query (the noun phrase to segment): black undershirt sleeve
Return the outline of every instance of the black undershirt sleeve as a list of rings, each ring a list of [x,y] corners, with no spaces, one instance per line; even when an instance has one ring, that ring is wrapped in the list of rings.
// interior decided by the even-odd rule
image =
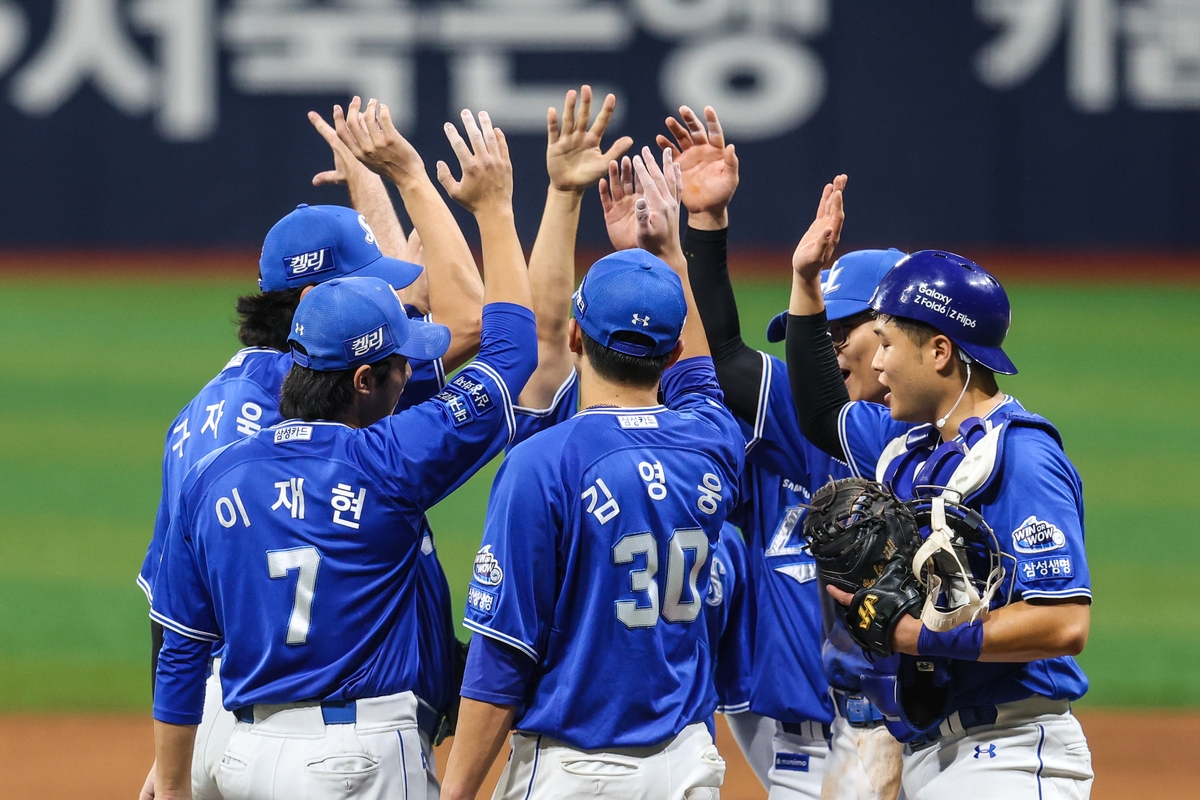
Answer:
[[[160,651],[163,645],[164,637],[164,629],[162,625],[152,620],[151,621],[151,697],[153,701],[155,689],[158,659]]]
[[[762,355],[742,341],[736,301],[729,276],[727,258],[727,229],[716,231],[695,230],[689,227],[684,240],[684,249],[688,264],[690,283],[705,330],[718,379],[724,394],[727,407],[737,416],[749,424],[754,425],[758,410],[759,389],[762,377]]]
[[[788,315],[786,333],[786,358],[792,395],[802,433],[811,442],[825,452],[838,459],[846,459],[839,436],[838,419],[841,409],[850,402],[829,332],[826,312],[808,316]]]

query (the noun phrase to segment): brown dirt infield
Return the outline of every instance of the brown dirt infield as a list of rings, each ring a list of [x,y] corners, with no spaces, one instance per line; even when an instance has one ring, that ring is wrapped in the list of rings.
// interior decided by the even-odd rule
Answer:
[[[147,715],[70,716],[66,715],[0,715],[0,800],[38,799],[135,800],[153,756],[152,727]],[[1200,796],[1200,761],[1192,751],[1200,737],[1200,711],[1185,714],[1144,711],[1106,711],[1086,709],[1079,714],[1091,744],[1097,777],[1092,800],[1124,800],[1128,798],[1185,798]],[[766,795],[737,750],[723,722],[719,720],[718,745],[730,764],[722,795],[725,800],[763,799]],[[438,749],[438,764],[444,769],[449,743]],[[503,765],[503,755],[493,770],[486,798]]]

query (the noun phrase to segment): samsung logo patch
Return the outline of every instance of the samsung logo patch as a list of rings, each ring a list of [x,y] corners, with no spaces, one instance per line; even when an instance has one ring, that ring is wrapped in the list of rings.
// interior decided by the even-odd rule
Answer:
[[[289,426],[276,429],[274,436],[274,441],[276,444],[294,441],[310,441],[312,436],[313,429],[312,426]]]
[[[659,425],[656,415],[619,415],[618,420],[620,427],[624,429],[657,429]]]

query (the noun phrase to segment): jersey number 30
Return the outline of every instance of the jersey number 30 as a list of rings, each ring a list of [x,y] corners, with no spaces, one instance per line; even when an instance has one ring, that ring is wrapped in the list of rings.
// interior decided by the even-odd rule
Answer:
[[[662,601],[661,616],[669,622],[686,623],[694,621],[699,615],[702,603],[697,590],[697,584],[708,555],[709,543],[706,534],[700,529],[676,529],[668,544],[667,585]],[[649,605],[644,605],[635,600],[623,600],[616,603],[616,616],[629,629],[655,627],[660,616],[660,607],[658,583],[655,577],[658,571],[658,544],[651,532],[643,532],[622,537],[612,548],[612,560],[615,565],[632,564],[638,555],[645,555],[645,568],[631,570],[629,574],[631,591],[645,593]],[[691,600],[687,603],[681,602],[686,578]],[[691,569],[687,569],[687,551],[693,554]]]
[[[290,645],[302,645],[306,643],[311,623],[311,610],[321,556],[316,548],[311,546],[282,550],[266,551],[269,574],[272,579],[285,579],[291,571],[298,571],[294,600],[287,631],[286,643]]]

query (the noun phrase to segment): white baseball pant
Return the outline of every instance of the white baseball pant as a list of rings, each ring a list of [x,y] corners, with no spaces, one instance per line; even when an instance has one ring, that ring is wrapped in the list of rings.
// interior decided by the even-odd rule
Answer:
[[[963,730],[956,714],[942,724],[943,736],[935,745],[905,753],[904,762],[903,790],[911,800],[961,800],[964,796],[982,800],[1088,800],[1094,776],[1089,748],[1084,734],[1067,701],[1052,701],[1042,696],[998,706],[996,724]]]
[[[493,795],[493,800],[580,800],[587,798],[608,797],[623,800],[719,800],[719,790],[726,768],[705,725],[699,722],[687,727],[669,742],[652,747],[615,749],[602,751],[582,751],[548,737],[516,731],[511,737],[512,753]]]
[[[773,740],[774,760],[768,773],[769,785],[768,800],[819,800],[829,749],[820,723],[811,722],[799,723],[801,731],[790,733],[784,730],[784,724],[776,721],[776,732]]]
[[[307,703],[254,706],[254,722],[237,722],[218,767],[217,784],[224,800],[332,800],[349,797],[361,800],[437,800],[439,789],[432,760],[426,755],[416,718],[417,699],[411,691],[384,697],[357,700],[354,723],[326,724],[319,704]]]
[[[881,723],[870,727],[855,727],[839,714],[833,720],[830,753],[826,763],[820,800],[897,800],[901,795],[901,783],[903,747]]]

